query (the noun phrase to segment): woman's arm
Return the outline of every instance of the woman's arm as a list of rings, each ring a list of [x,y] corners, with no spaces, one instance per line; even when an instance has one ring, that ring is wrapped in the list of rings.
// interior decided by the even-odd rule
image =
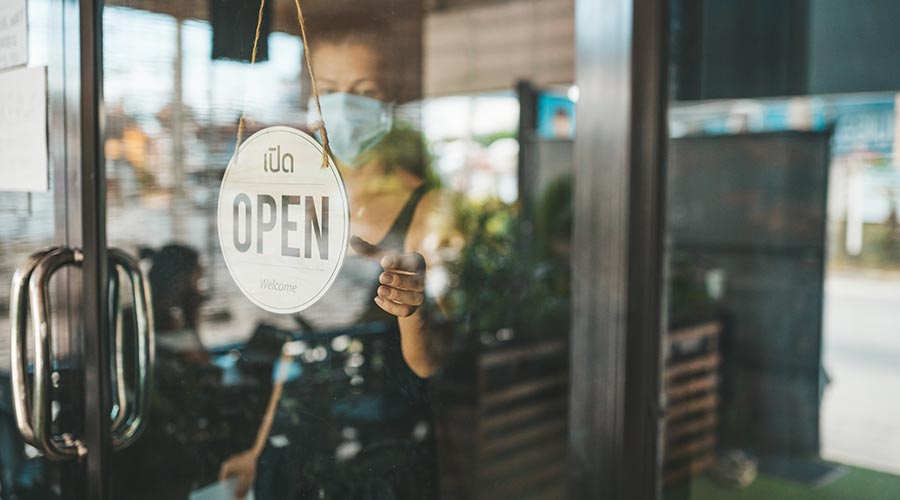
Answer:
[[[433,375],[440,364],[431,352],[431,323],[425,302],[425,259],[421,253],[409,252],[400,254],[389,253],[357,237],[352,237],[350,242],[357,254],[378,259],[384,270],[379,277],[380,285],[373,300],[383,310],[397,317],[401,335],[401,347],[404,358],[410,368],[419,376],[424,378]]]
[[[276,410],[283,391],[283,386],[287,378],[287,373],[293,361],[292,357],[283,346],[281,356],[278,363],[273,386],[266,410],[256,436],[253,448],[229,457],[220,467],[219,478],[221,482],[233,477],[237,480],[234,494],[236,499],[243,499],[249,492],[255,480],[257,461],[263,450],[270,434]]]
[[[446,319],[442,290],[428,289],[435,294],[432,301],[426,299],[426,286],[429,272],[435,272],[443,267],[443,257],[452,243],[455,230],[451,200],[441,189],[434,189],[425,196],[416,209],[406,240],[406,254],[396,261],[382,263],[393,264],[408,264],[406,271],[419,278],[413,279],[403,278],[406,284],[411,284],[411,288],[421,292],[417,297],[402,297],[396,293],[384,298],[394,297],[409,299],[408,303],[416,307],[408,314],[397,314],[401,335],[401,345],[404,357],[408,365],[418,376],[426,378],[435,374],[443,364],[452,341],[452,330]]]
[[[424,197],[418,205],[406,237],[405,254],[390,253],[355,236],[349,242],[357,254],[379,260],[384,271],[379,277],[380,285],[374,300],[381,309],[397,317],[401,335],[402,353],[407,364],[414,373],[423,378],[433,376],[442,364],[450,345],[451,331],[444,319],[442,299],[439,293],[433,302],[426,301],[427,268],[440,268],[440,250],[450,238],[446,236],[452,226],[446,198],[440,190],[434,190]]]
[[[401,335],[401,346],[404,358],[411,370],[422,378],[428,378],[435,374],[442,366],[448,352],[450,343],[452,339],[452,332],[446,322],[433,318],[429,318],[429,313],[421,308],[413,314],[407,317],[398,318]]]

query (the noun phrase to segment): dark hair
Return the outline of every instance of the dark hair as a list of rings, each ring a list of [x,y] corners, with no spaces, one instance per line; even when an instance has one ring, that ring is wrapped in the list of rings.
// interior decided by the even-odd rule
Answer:
[[[393,31],[390,26],[391,21],[387,18],[374,11],[368,12],[363,11],[349,14],[341,14],[319,15],[306,20],[307,34],[310,45],[315,48],[317,44],[326,43],[338,43],[352,41],[375,42],[380,41],[389,41]],[[378,46],[383,44],[374,43]]]
[[[318,47],[329,44],[358,43],[372,49],[376,53],[385,81],[386,91],[391,101],[402,102],[412,101],[421,97],[422,46],[421,35],[421,20],[405,19],[398,20],[387,14],[387,9],[362,9],[347,13],[320,14],[308,17],[306,21],[308,42],[314,53]],[[303,71],[308,80],[304,63]]]

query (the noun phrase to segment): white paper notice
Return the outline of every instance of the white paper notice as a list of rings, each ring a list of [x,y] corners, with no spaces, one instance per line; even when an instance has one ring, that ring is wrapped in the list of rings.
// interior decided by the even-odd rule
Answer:
[[[27,64],[28,53],[27,46],[27,17],[26,0],[1,0],[0,5],[0,69]]]
[[[0,191],[45,191],[49,190],[47,130],[47,80],[45,67],[15,69],[0,73]]]

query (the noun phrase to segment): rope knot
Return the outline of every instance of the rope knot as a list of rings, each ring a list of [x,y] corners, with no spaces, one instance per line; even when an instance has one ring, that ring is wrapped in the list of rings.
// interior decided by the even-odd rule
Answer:
[[[313,124],[313,129],[319,133],[321,138],[323,150],[323,155],[321,167],[324,169],[329,167],[329,159],[334,157],[330,148],[327,131],[322,120],[319,120]]]

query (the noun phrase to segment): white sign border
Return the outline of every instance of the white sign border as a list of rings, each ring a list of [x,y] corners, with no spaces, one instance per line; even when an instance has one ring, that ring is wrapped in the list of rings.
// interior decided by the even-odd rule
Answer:
[[[275,132],[286,132],[305,140],[315,148],[321,155],[325,156],[322,146],[310,135],[298,129],[287,126],[271,126],[258,131],[242,142],[236,155],[233,155],[227,166],[221,182],[217,202],[217,231],[221,253],[232,280],[246,298],[258,307],[271,313],[288,315],[302,312],[317,303],[332,286],[342,268],[349,242],[350,225],[349,214],[349,199],[344,181],[337,167],[332,158],[328,156],[328,166],[337,181],[342,199],[345,221],[337,263],[325,286],[314,296],[299,306],[284,308],[273,307],[262,303],[244,289],[240,281],[235,278],[235,274],[230,263],[223,250],[222,232],[218,223],[218,215],[222,202],[222,188],[225,184],[237,158],[248,143],[267,134]],[[322,168],[319,164],[308,168]]]

